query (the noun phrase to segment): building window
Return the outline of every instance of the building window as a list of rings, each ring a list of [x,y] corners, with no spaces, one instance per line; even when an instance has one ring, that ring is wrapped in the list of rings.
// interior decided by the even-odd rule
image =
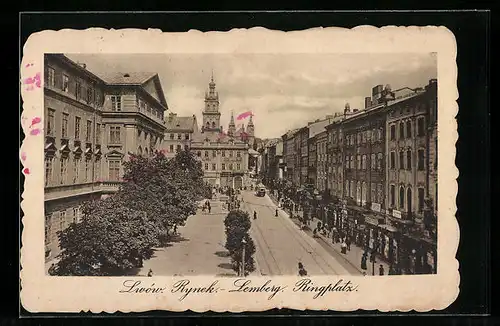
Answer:
[[[396,127],[393,123],[390,127],[390,140],[395,140],[396,138]]]
[[[229,163],[229,170],[233,170],[233,164],[231,163]]]
[[[240,164],[241,163],[237,163],[236,167],[237,165],[237,170],[240,170],[241,169]]]
[[[424,151],[423,149],[419,149],[418,152],[418,170],[424,170]]]
[[[357,164],[357,169],[360,170],[361,170],[361,166],[362,168],[361,164],[362,164],[361,160],[361,156],[359,155],[358,154],[356,158]]]
[[[65,157],[61,157],[60,162],[60,184],[64,184],[66,183],[67,169],[67,158]]]
[[[404,169],[404,151],[401,150],[399,153],[399,169],[402,170]]]
[[[180,140],[182,139],[182,134],[179,133],[177,136],[177,139]]]
[[[75,117],[75,136],[74,136],[76,140],[79,140],[80,138],[80,126],[81,118],[79,117]]]
[[[100,144],[101,140],[101,124],[97,123],[96,126],[96,144]]]
[[[345,157],[346,167],[348,169],[350,169],[350,165],[349,158],[348,156]]]
[[[59,231],[63,231],[66,227],[66,211],[60,211],[59,214]]]
[[[376,203],[377,202],[376,197],[376,184],[372,182],[371,185],[371,195],[370,199],[372,203]]]
[[[362,158],[362,169],[365,170],[366,170],[366,155],[363,155]]]
[[[226,164],[222,163],[222,170],[223,170],[227,169],[225,167],[225,165]]]
[[[48,68],[48,83],[50,87],[54,87],[55,85],[55,70],[53,68],[49,67]]]
[[[377,156],[377,168],[380,172],[382,170],[383,156],[383,154],[382,153],[378,153]]]
[[[51,157],[47,157],[46,155],[45,160],[45,186],[47,186],[51,184],[52,183],[53,167],[53,158]]]
[[[53,135],[53,131],[55,126],[55,110],[49,108],[48,110],[47,129],[47,135]]]
[[[197,156],[200,157],[201,157],[201,151],[197,151]],[[171,145],[172,147],[171,146],[173,152],[173,145]]]
[[[207,170],[208,170],[209,166],[208,163],[205,163],[204,165],[204,169]]]
[[[91,142],[92,126],[92,121],[88,120],[87,119],[86,132],[86,140],[87,142]]]
[[[231,157],[232,159],[233,155],[233,151],[229,151],[229,157]]]
[[[399,124],[399,139],[404,139],[404,122],[401,121]]]
[[[406,123],[406,136],[407,138],[411,138],[412,136],[412,129],[411,120],[408,120]]]
[[[421,215],[423,213],[424,207],[424,188],[418,188],[418,211]]]
[[[113,144],[120,144],[121,142],[121,128],[117,126],[110,126],[110,143]]]
[[[208,151],[204,151],[204,157],[208,158],[209,156],[209,152]]]
[[[170,133],[170,139],[173,140],[175,136],[173,133]]]
[[[79,218],[79,207],[74,207],[73,210],[73,223],[78,223],[80,219]]]
[[[80,158],[75,158],[73,164],[73,183],[75,184],[79,182],[79,178],[80,162]]]
[[[190,138],[190,136],[187,132],[185,135],[185,140],[189,140]]]
[[[121,111],[122,109],[122,101],[121,96],[120,96],[115,95],[111,96],[111,110],[114,111]]]
[[[214,163],[212,163],[212,170],[216,170],[216,164]]]
[[[87,87],[87,95],[86,99],[87,103],[91,103],[92,102],[92,98],[93,90],[90,86],[88,89]]]
[[[390,192],[390,203],[391,207],[394,207],[395,205],[395,185],[391,185],[390,188],[391,189]]]
[[[419,117],[417,120],[417,128],[418,136],[420,136],[420,137],[425,135],[425,118],[423,117]]]
[[[100,167],[101,161],[98,159],[96,159],[94,163],[95,165],[95,178],[96,180],[100,180]],[[141,154],[142,156],[142,153]]]
[[[236,153],[236,157],[239,157],[237,158],[241,157],[240,151],[237,151]]]
[[[91,160],[89,159],[85,159],[85,177],[84,181],[87,182],[91,181],[90,180],[90,166]]]
[[[52,225],[51,216],[52,214],[48,213],[50,214],[45,214],[45,244],[47,245],[51,243],[51,223]]]
[[[395,159],[395,153],[396,152],[392,151],[390,153],[390,169],[394,169],[393,170],[396,168]]]
[[[405,191],[403,186],[400,186],[399,195],[399,206],[400,210],[402,210],[404,209],[404,205]]]
[[[69,90],[69,77],[67,75],[63,74],[62,86],[62,90],[65,92],[68,92]]]
[[[174,145],[170,145],[170,152],[174,152]]]
[[[110,160],[109,163],[109,177],[110,181],[119,181],[120,175],[120,160]]]
[[[81,97],[81,83],[77,81],[76,83],[75,94],[76,99],[79,100]]]
[[[222,157],[225,157],[226,152],[223,150],[222,153]]]
[[[69,114],[65,113],[63,113],[62,118],[62,138],[66,138],[69,136],[67,135],[68,129],[68,124]]]
[[[411,150],[407,150],[407,164],[406,168],[409,170],[413,169],[412,168],[412,154]]]

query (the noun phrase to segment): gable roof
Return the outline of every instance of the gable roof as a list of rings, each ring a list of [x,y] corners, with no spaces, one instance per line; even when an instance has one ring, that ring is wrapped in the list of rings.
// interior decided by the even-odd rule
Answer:
[[[165,120],[166,131],[173,130],[187,130],[194,131],[195,118],[194,116],[188,117],[179,117],[175,116],[173,117],[167,116]]]
[[[107,84],[114,85],[142,85],[156,75],[156,73],[148,72],[102,72],[101,77]]]

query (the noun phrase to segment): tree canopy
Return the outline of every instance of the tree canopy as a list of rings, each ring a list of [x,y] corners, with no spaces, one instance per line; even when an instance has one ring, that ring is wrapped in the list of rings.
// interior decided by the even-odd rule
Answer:
[[[225,218],[224,222],[226,233],[226,244],[225,246],[230,255],[233,268],[236,272],[240,272],[241,264],[243,257],[243,246],[245,249],[245,275],[255,270],[255,264],[253,256],[256,249],[252,239],[248,233],[251,226],[251,221],[248,213],[240,210],[232,210]],[[243,244],[243,239],[245,240],[245,244]]]

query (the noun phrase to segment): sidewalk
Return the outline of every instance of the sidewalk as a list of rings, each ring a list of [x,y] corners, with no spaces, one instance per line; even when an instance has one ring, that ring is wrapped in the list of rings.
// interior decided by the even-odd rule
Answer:
[[[361,268],[361,260],[364,250],[356,245],[352,244],[350,250],[349,249],[345,255],[341,253],[340,243],[333,243],[331,238],[323,235],[317,232],[317,241],[322,241],[325,243],[341,256],[347,262],[361,273],[364,271]],[[389,271],[389,265],[377,257],[376,260],[374,272],[375,275],[379,275],[379,266],[382,265],[384,269],[386,276]],[[312,231],[320,220],[317,218],[313,218],[310,222],[310,226],[311,230],[304,231],[309,235],[314,236]],[[372,275],[372,264],[370,261],[368,255],[367,266],[367,270],[365,271],[367,275]],[[289,214],[285,210],[284,214],[300,227],[302,223],[295,217],[290,218]],[[273,203],[277,204],[277,199],[270,193],[269,196],[273,202]],[[302,214],[299,211],[298,214]]]

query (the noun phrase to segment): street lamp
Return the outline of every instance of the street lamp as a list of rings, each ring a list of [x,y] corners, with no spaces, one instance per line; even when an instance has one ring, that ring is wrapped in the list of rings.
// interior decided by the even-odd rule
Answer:
[[[244,237],[242,240],[243,249],[242,247],[242,276],[245,276],[245,257],[246,241]]]

